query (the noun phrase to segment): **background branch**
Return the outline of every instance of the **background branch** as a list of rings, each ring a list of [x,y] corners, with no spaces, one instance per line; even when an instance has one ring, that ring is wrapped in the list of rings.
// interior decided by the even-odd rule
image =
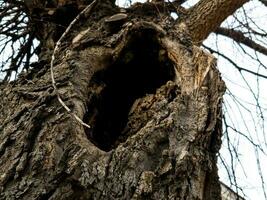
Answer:
[[[218,34],[228,37],[234,40],[235,42],[243,44],[265,55],[267,55],[267,48],[257,43],[250,38],[247,37],[240,31],[235,30],[222,27],[220,27],[216,29],[215,33]]]

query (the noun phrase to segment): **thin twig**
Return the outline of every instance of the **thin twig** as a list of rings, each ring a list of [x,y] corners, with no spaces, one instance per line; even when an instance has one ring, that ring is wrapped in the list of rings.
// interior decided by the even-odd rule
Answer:
[[[71,22],[59,39],[56,44],[51,58],[50,69],[51,75],[52,85],[57,95],[57,98],[59,102],[67,112],[75,118],[79,123],[88,128],[91,128],[90,125],[89,125],[85,123],[74,113],[72,113],[70,108],[65,104],[60,96],[60,95],[57,88],[54,76],[53,68],[55,59],[55,55],[59,50],[59,49],[61,42],[65,36],[69,33],[70,30],[76,22],[80,19],[82,15],[87,14],[89,14],[97,2],[97,0],[95,0],[90,4],[77,15],[75,19]]]
[[[257,72],[255,72],[251,70],[244,68],[240,67],[232,60],[228,57],[218,51],[215,50],[205,45],[201,45],[212,53],[216,53],[218,55],[222,57],[228,61],[239,71],[244,71],[250,73],[259,77],[261,77],[267,79],[267,76],[264,75]]]

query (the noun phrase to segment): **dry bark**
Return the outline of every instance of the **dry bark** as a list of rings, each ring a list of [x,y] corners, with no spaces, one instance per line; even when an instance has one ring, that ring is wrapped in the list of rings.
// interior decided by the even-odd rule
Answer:
[[[244,4],[250,0],[237,0],[233,1],[225,0],[200,0],[196,5],[191,8],[190,9],[187,14],[183,19],[187,25],[189,30],[191,34],[192,40],[193,40],[195,44],[200,44],[207,38],[210,33],[216,30],[225,19],[231,15],[239,8]]]
[[[172,18],[160,18],[156,9],[139,12],[138,5],[127,12],[127,20],[112,21],[109,17],[119,11],[107,3],[101,3],[96,6],[90,16],[84,17],[68,35],[57,56],[54,71],[58,91],[52,90],[48,59],[51,54],[47,45],[41,59],[32,72],[22,75],[14,82],[1,86],[0,99],[1,122],[0,133],[0,199],[124,199],[180,199],[195,200],[199,199],[212,200],[221,198],[216,163],[221,140],[221,101],[224,90],[224,84],[216,67],[216,61],[210,54],[193,45],[186,26],[182,24],[178,26]],[[92,127],[91,129],[84,127],[63,109],[57,98],[57,91],[72,111]],[[45,33],[46,38],[52,35]]]

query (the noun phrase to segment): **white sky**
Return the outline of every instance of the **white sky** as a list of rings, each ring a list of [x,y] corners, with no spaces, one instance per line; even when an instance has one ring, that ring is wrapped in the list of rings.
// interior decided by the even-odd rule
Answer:
[[[252,94],[249,88],[236,69],[223,59],[219,58],[218,61],[218,66],[223,78],[225,81],[229,90],[236,95],[238,99],[245,107],[238,109],[237,106],[233,100],[229,95],[225,95],[225,101],[228,108],[227,109],[232,110],[229,115],[236,127],[236,128],[252,138],[255,143],[262,145],[265,151],[267,150],[266,138],[263,138],[266,136],[267,128],[266,130],[267,123],[259,121],[259,114],[255,104],[255,98]],[[255,150],[244,138],[232,133],[230,136],[233,143],[237,146],[239,157],[244,169],[244,171],[240,165],[236,165],[235,169],[239,185],[244,188],[244,192],[248,195],[247,199],[253,199],[261,200],[265,199],[261,185],[261,181],[259,176]],[[259,67],[259,64],[247,56],[228,39],[220,37],[217,44],[214,43],[216,35],[212,34],[205,43],[213,47],[217,45],[221,52],[228,56],[241,67],[255,71],[259,68],[259,72],[267,76],[267,71]],[[260,103],[263,109],[262,111],[265,119],[267,119],[267,79],[259,79],[255,76],[244,72],[243,74],[250,87],[259,97]],[[249,15],[253,16],[253,20],[261,27],[265,27],[263,19],[267,20],[267,12],[263,16],[262,8],[259,3],[253,1],[249,4],[245,5],[246,10],[249,10]],[[264,180],[267,181],[267,172],[264,167],[267,166],[267,156],[260,152],[259,155],[260,164]],[[230,161],[229,156],[226,151],[227,144],[224,139],[223,147],[221,150],[221,154]],[[220,176],[223,181],[227,183],[227,175],[224,169],[220,167]],[[258,56],[263,64],[267,65],[267,57],[260,54]],[[225,25],[234,24],[232,16],[223,24]],[[254,52],[250,49],[243,46],[246,51],[254,55]],[[263,129],[262,125],[266,125]],[[267,186],[265,183],[265,190]]]

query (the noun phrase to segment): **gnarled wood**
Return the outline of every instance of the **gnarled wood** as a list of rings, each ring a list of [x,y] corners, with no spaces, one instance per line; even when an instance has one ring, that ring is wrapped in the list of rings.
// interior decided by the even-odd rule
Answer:
[[[158,14],[156,11],[140,17],[140,13],[128,13],[127,20],[115,25],[111,30],[106,20],[118,10],[105,4],[97,4],[94,13],[81,21],[68,35],[56,58],[54,73],[59,95],[72,111],[93,128],[89,129],[76,122],[62,107],[52,87],[49,66],[45,61],[39,62],[39,70],[22,75],[18,80],[2,88],[0,95],[1,123],[0,132],[0,187],[0,199],[57,199],[166,199],[209,200],[220,199],[220,191],[216,163],[216,154],[219,150],[221,139],[221,100],[224,90],[224,85],[212,56],[192,44],[186,26],[169,29],[170,24],[176,24],[171,17],[165,18],[163,22],[153,16]],[[78,40],[72,40],[82,33]]]

